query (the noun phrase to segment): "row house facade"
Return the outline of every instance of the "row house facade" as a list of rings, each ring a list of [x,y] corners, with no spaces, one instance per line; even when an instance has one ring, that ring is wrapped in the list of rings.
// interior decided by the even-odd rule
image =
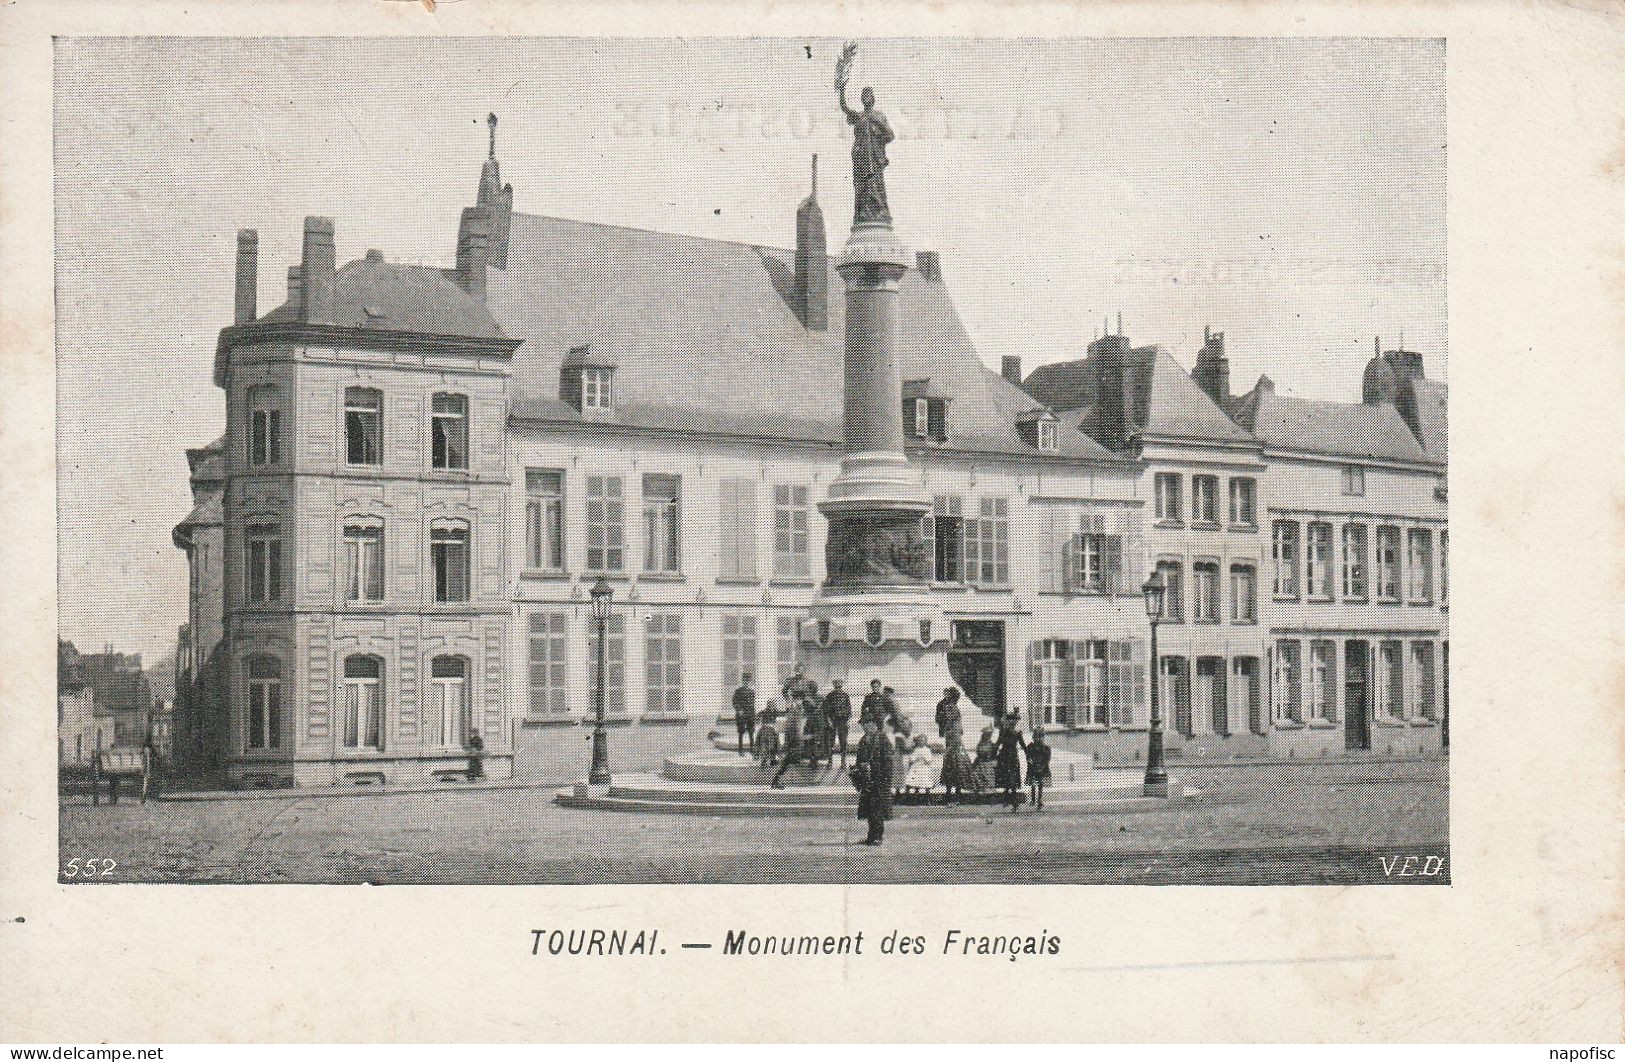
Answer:
[[[331,221],[310,218],[284,304],[259,315],[257,237],[239,236],[236,320],[222,332],[215,374],[227,402],[215,512],[193,469],[198,510],[176,532],[194,562],[193,596],[220,600],[218,633],[198,633],[209,611],[193,601],[193,653],[215,661],[216,687],[190,682],[177,696],[192,706],[214,763],[243,785],[394,783],[455,776],[477,731],[490,775],[571,780],[586,764],[599,648],[586,593],[600,576],[615,589],[604,641],[606,707],[617,769],[703,747],[746,671],[767,700],[822,634],[808,612],[824,576],[824,497],[840,461],[843,301],[814,195],[798,209],[792,251],[516,213],[492,153],[458,231],[456,266],[439,269],[393,264],[375,252],[335,269]],[[1212,756],[1410,750],[1442,715],[1444,698],[1369,730],[1408,738],[1359,743],[1341,690],[1332,715],[1314,715],[1304,691],[1316,642],[1338,638],[1338,676],[1349,675],[1350,642],[1370,642],[1375,676],[1389,642],[1435,642],[1430,690],[1444,680],[1441,451],[1326,458],[1321,441],[1284,445],[1251,400],[1214,378],[1224,337],[1210,336],[1190,374],[1164,351],[1105,335],[1080,358],[1022,376],[1017,359],[987,371],[957,316],[937,256],[922,253],[903,279],[899,352],[907,451],[934,502],[922,525],[943,629],[921,630],[922,643],[947,641],[950,674],[987,718],[1017,710],[1068,747],[1125,762],[1144,756],[1151,665],[1140,583],[1160,569],[1171,586],[1155,671],[1175,753]],[[1429,532],[1437,589],[1432,604],[1356,616],[1356,601],[1276,594],[1283,554],[1276,523],[1341,527],[1369,516],[1372,556],[1389,528]],[[1319,473],[1361,463],[1373,492],[1361,506],[1337,501]],[[200,583],[197,548],[219,535],[218,581]],[[875,675],[812,675],[860,692]]]

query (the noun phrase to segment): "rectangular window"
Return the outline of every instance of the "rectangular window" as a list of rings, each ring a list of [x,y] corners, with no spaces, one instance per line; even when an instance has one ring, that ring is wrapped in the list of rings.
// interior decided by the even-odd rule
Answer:
[[[1375,714],[1380,717],[1395,719],[1404,719],[1406,714],[1401,646],[1399,641],[1384,641],[1378,644],[1375,690]]]
[[[1313,522],[1307,525],[1306,568],[1307,593],[1310,598],[1330,599],[1332,595],[1332,528],[1328,523]]]
[[[912,401],[912,434],[918,438],[927,438],[930,432],[929,403],[926,398],[917,398]]]
[[[1105,590],[1107,535],[1094,533],[1079,533],[1071,536],[1067,561],[1067,589],[1076,592],[1098,593]]]
[[[1342,594],[1345,599],[1364,601],[1368,592],[1368,528],[1361,524],[1345,524],[1342,530]]]
[[[1220,585],[1219,564],[1212,562],[1200,562],[1193,565],[1194,585],[1194,622],[1218,622],[1220,617]]]
[[[1274,577],[1273,592],[1276,597],[1296,597],[1298,593],[1298,524],[1293,521],[1275,521],[1273,528],[1272,551],[1274,566]]]
[[[1069,642],[1051,639],[1040,642],[1038,654],[1038,715],[1044,725],[1064,725],[1068,720],[1068,711],[1074,700],[1074,679]]]
[[[527,567],[537,570],[562,571],[564,567],[564,520],[563,471],[527,468],[525,475],[526,491],[525,526]]]
[[[604,368],[588,368],[583,371],[582,380],[582,402],[584,410],[609,411],[613,406],[612,379],[611,372]]]
[[[1074,724],[1109,725],[1110,719],[1108,705],[1108,647],[1106,641],[1090,640],[1073,642],[1074,672],[1074,702],[1076,707],[1071,720]]]
[[[1118,641],[1109,643],[1108,672],[1108,706],[1111,725],[1121,727],[1135,726],[1146,720],[1148,662],[1142,644]]]
[[[645,661],[647,681],[646,711],[650,713],[675,714],[681,711],[682,660],[681,615],[674,613],[654,613],[649,616],[646,625]]]
[[[758,632],[756,616],[731,614],[722,616],[723,666],[723,690],[729,693],[740,685],[742,674],[757,675],[757,654]]]
[[[603,644],[605,709],[607,716],[624,716],[626,712],[625,665],[625,613],[613,612],[606,618]],[[598,674],[599,647],[597,643],[598,635],[596,624],[589,624],[588,644],[589,662],[589,711],[594,711],[599,681]]]
[[[681,571],[680,534],[680,477],[672,475],[646,474],[642,480],[645,533],[644,571],[675,575]]]
[[[1377,563],[1376,568],[1376,596],[1379,601],[1399,601],[1401,592],[1400,532],[1397,527],[1378,527],[1376,534]]]
[[[1415,714],[1424,719],[1437,720],[1433,693],[1434,685],[1433,645],[1429,642],[1412,642],[1410,648],[1409,668],[1406,673],[1407,683],[1407,703]]]
[[[935,569],[935,580],[941,582],[964,582],[965,522],[962,515],[962,501],[959,496],[934,496],[932,517],[934,526],[933,538]]]
[[[586,562],[588,570],[594,572],[620,572],[624,570],[624,503],[622,481],[620,476],[588,475],[587,480],[587,500],[586,529],[587,537]]]
[[[965,547],[964,567],[967,582],[979,585],[1003,586],[1009,583],[1008,560],[1008,500],[1000,498],[981,499],[978,518],[965,521]]]
[[[279,662],[273,657],[250,657],[248,664],[248,719],[247,748],[252,749],[276,749],[280,746],[282,703],[282,687]]]
[[[1163,613],[1165,622],[1178,623],[1184,622],[1183,564],[1179,561],[1166,560],[1157,562],[1156,570],[1161,573],[1166,586]]]
[[[381,663],[376,656],[353,656],[346,658],[344,674],[344,747],[351,749],[381,750],[383,745]]]
[[[1041,451],[1050,452],[1056,450],[1056,426],[1054,422],[1042,420],[1037,423],[1037,431],[1038,447]]]
[[[468,466],[468,401],[466,396],[454,394],[435,394],[432,399],[431,451],[433,468],[444,470],[466,470]]]
[[[280,410],[268,408],[255,408],[251,414],[250,443],[250,464],[258,466],[277,464],[280,460],[281,438],[281,421]]]
[[[1256,480],[1252,478],[1232,478],[1229,482],[1229,522],[1234,525],[1250,527],[1256,526]]]
[[[460,748],[464,746],[472,728],[472,707],[469,692],[468,663],[465,658],[454,656],[437,656],[431,662],[430,706],[438,711],[440,720],[440,742],[443,747]]]
[[[384,562],[383,529],[377,526],[347,525],[343,531],[346,562],[347,588],[346,599],[351,602],[376,602],[384,599]]]
[[[1276,642],[1272,680],[1272,701],[1278,718],[1294,722],[1303,722],[1300,643],[1294,640],[1284,640]]]
[[[779,615],[776,619],[775,630],[775,662],[778,688],[782,689],[785,682],[792,677],[797,662],[798,642],[797,621],[792,617]]]
[[[252,605],[280,601],[283,544],[279,525],[275,523],[258,523],[247,526],[247,598]]]
[[[1449,595],[1448,537],[1448,531],[1441,530],[1439,536],[1440,582],[1440,603],[1448,603]]]
[[[1408,579],[1408,600],[1418,603],[1431,603],[1433,594],[1432,579],[1432,534],[1430,530],[1413,528],[1407,531],[1407,555],[1406,564]]]
[[[469,530],[464,527],[436,528],[431,531],[431,561],[434,577],[434,599],[436,603],[460,603],[469,601]]]
[[[1334,642],[1319,640],[1310,643],[1310,670],[1308,690],[1310,719],[1330,721],[1336,718],[1336,646]]]
[[[1245,624],[1257,623],[1257,582],[1255,569],[1249,565],[1231,565],[1231,607],[1230,618],[1232,623]]]
[[[528,713],[533,716],[555,716],[568,714],[567,618],[564,613],[537,613],[528,616]]]
[[[367,388],[353,387],[345,389],[346,456],[350,465],[380,465],[382,449],[382,392]]]
[[[1345,466],[1341,472],[1342,494],[1349,496],[1363,496],[1365,492],[1363,468],[1359,466]]]
[[[1182,521],[1181,476],[1175,472],[1156,473],[1154,481],[1155,495],[1155,517],[1158,521],[1177,522]]]
[[[1218,494],[1218,477],[1207,475],[1199,475],[1192,478],[1192,521],[1197,523],[1216,524],[1218,520],[1217,498]]]
[[[804,486],[779,484],[774,487],[774,576],[782,578],[800,579],[809,577],[811,573],[809,537],[810,511],[808,488]]]

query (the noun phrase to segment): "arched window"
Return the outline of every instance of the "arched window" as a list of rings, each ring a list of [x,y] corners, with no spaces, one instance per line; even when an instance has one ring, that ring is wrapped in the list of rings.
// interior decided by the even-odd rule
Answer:
[[[381,750],[383,746],[382,692],[383,670],[382,662],[378,657],[369,655],[353,655],[346,658],[344,664],[344,747],[351,749]]]
[[[432,706],[438,709],[440,718],[440,741],[443,746],[461,748],[466,744],[471,728],[471,705],[469,691],[469,663],[466,657],[448,655],[435,656],[431,662]]]
[[[380,465],[382,449],[382,415],[383,405],[381,392],[375,389],[360,387],[350,387],[345,390],[346,462],[352,465]]]
[[[274,656],[260,654],[249,657],[246,663],[247,687],[247,726],[246,745],[249,750],[276,749],[281,747],[283,697],[281,667],[280,661]]]

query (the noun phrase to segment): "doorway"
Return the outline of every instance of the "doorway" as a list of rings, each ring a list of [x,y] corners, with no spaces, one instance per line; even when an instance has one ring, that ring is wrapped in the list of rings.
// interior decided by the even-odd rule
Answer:
[[[1370,749],[1370,700],[1369,691],[1370,647],[1368,642],[1351,640],[1345,643],[1345,686],[1344,709],[1346,750],[1363,751]]]
[[[947,655],[949,673],[954,682],[983,714],[995,719],[1002,717],[1006,710],[1005,681],[1005,629],[1003,621],[957,620],[952,623],[953,641]]]

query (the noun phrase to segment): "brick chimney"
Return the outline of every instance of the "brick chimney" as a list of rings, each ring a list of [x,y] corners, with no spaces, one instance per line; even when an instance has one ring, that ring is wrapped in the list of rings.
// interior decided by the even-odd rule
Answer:
[[[303,278],[301,266],[290,266],[288,270],[287,279],[288,304],[294,309],[296,314],[303,314]]]
[[[300,319],[306,322],[333,323],[336,278],[333,219],[311,216],[305,219],[302,252],[303,307]]]
[[[799,206],[796,216],[796,240],[793,308],[808,331],[826,331],[828,326],[828,274],[827,247],[823,216],[817,200],[817,155],[812,156],[812,182],[810,194]]]
[[[257,316],[257,277],[258,273],[257,232],[251,229],[241,229],[237,235],[234,324],[241,325],[254,321]]]
[[[1003,356],[1001,370],[1002,377],[1018,387],[1022,386],[1022,364],[1020,356]]]
[[[1134,414],[1132,398],[1133,374],[1129,361],[1130,347],[1127,338],[1121,335],[1107,335],[1089,344],[1088,354],[1096,363],[1096,381],[1098,440],[1108,450],[1120,451],[1126,448]]]
[[[490,246],[491,215],[484,207],[470,207],[463,210],[460,226],[456,259],[457,283],[472,296],[485,299]]]
[[[1204,345],[1198,356],[1196,365],[1191,374],[1193,379],[1220,409],[1228,412],[1231,400],[1230,385],[1230,370],[1225,351],[1225,336],[1223,332],[1213,332],[1205,326],[1204,331]]]
[[[916,254],[917,268],[923,279],[936,283],[941,283],[943,279],[940,257],[939,253],[934,251],[921,251]]]

